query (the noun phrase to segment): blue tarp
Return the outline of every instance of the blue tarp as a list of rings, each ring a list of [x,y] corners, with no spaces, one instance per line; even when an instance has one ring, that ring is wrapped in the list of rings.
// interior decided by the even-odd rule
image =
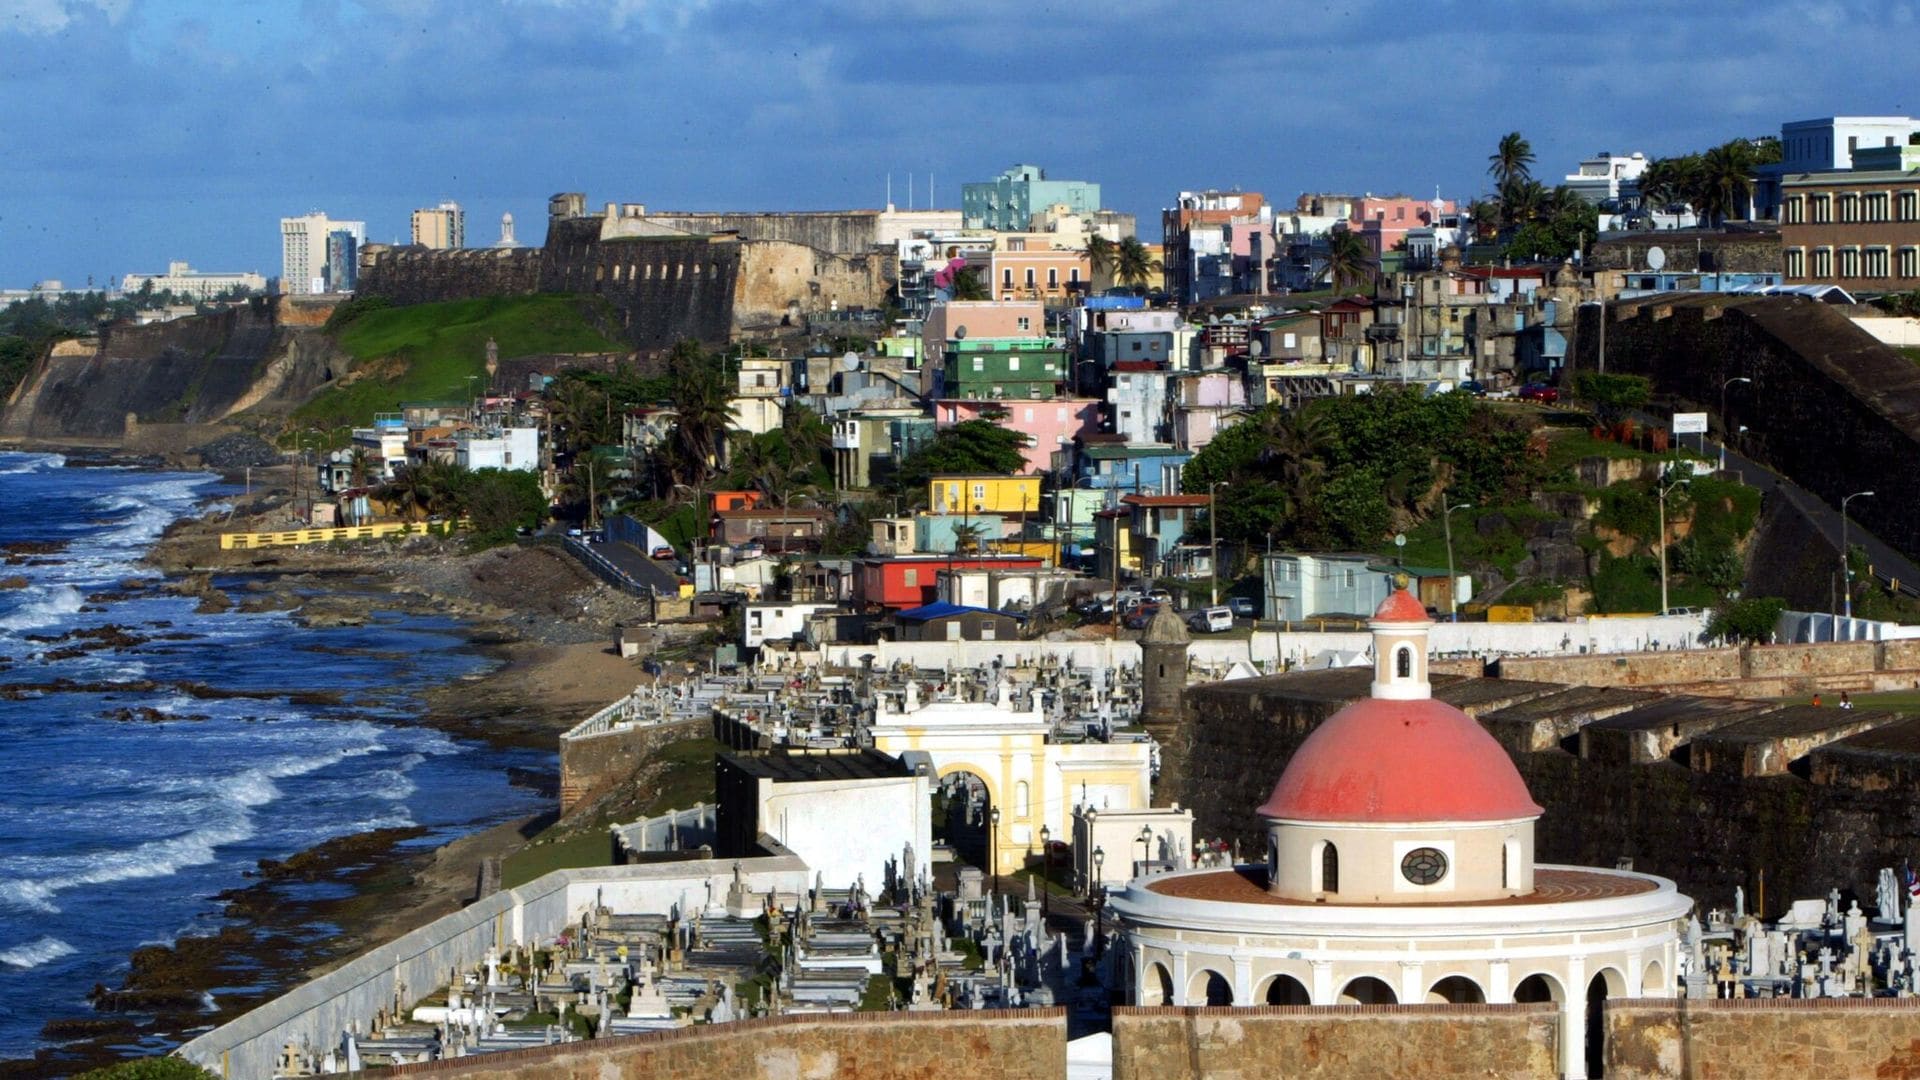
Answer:
[[[1026,616],[1016,613],[970,606],[963,606],[942,601],[912,609],[903,610],[896,615],[897,620],[923,622],[968,613],[979,613],[1005,616],[1019,620],[1024,620]]]

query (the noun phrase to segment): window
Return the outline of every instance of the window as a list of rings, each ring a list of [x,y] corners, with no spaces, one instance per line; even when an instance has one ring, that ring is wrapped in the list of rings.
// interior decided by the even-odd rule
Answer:
[[[1025,286],[1029,289],[1033,288],[1036,282],[1036,273],[1034,268],[1029,267],[1024,270],[1024,280]]]
[[[1003,268],[1003,287],[1007,288],[1011,288],[1013,284],[1013,272],[1011,268]]]
[[[1030,423],[1034,421],[1034,411],[1030,406],[1024,410],[1024,418],[1025,422]]]
[[[1782,222],[1788,224],[1803,224],[1805,211],[1805,199],[1801,196],[1793,196],[1783,201],[1782,208]]]
[[[1402,646],[1396,650],[1395,663],[1395,677],[1401,679],[1412,679],[1412,651],[1410,647]]]
[[[978,356],[972,357],[972,371],[977,373],[984,371],[984,359]]]
[[[1862,253],[1862,271],[1865,278],[1885,278],[1890,276],[1890,249],[1884,246],[1867,247]]]
[[[1898,277],[1909,279],[1920,277],[1920,250],[1910,246],[1901,248],[1898,253]]]
[[[1021,358],[1017,355],[1008,357],[1009,369],[1010,372],[1016,372],[1020,370],[1020,364]]]
[[[1058,272],[1058,268],[1049,268],[1047,284],[1050,290],[1057,289],[1059,285]]]
[[[1833,268],[1833,249],[1829,247],[1814,248],[1811,275],[1817,279],[1825,279],[1832,276]]]
[[[1015,790],[1015,815],[1022,818],[1030,816],[1029,793],[1029,786],[1026,780],[1017,782]]]
[[[973,487],[973,499],[977,502],[985,498],[986,490],[984,484],[975,484]]]
[[[918,572],[917,568],[906,568],[903,574],[903,586],[910,588],[915,588],[919,586],[918,576]]]
[[[1908,191],[1898,193],[1895,200],[1895,210],[1896,220],[1903,222],[1912,222],[1920,219],[1920,192]]]
[[[957,641],[962,640],[962,625],[959,620],[952,620],[946,623],[946,640],[951,641]]]
[[[1069,282],[1077,284],[1080,280],[1078,267],[1072,267],[1069,272]]]
[[[1858,195],[1851,193],[1847,193],[1840,196],[1838,200],[1838,220],[1843,223],[1853,223],[1861,220],[1860,199]]]
[[[1805,248],[1784,248],[1783,255],[1784,276],[1789,279],[1797,279],[1805,277]]]
[[[1832,222],[1831,196],[1827,194],[1817,194],[1809,197],[1810,222],[1817,224],[1823,224]]]
[[[1424,846],[1408,852],[1401,862],[1401,871],[1406,880],[1413,884],[1423,886],[1436,884],[1446,876],[1448,864],[1445,854],[1438,849]]]
[[[1324,842],[1320,855],[1320,892],[1331,893],[1339,893],[1339,862],[1337,848],[1331,842]]]
[[[1031,330],[1031,322],[1030,317],[1024,316],[1020,316],[1017,320],[1017,328],[1023,331]]]
[[[1852,278],[1860,276],[1860,249],[1850,246],[1839,249],[1838,272],[1837,276],[1841,278]]]
[[[1283,336],[1283,348],[1292,349],[1297,347],[1297,334],[1294,332],[1286,332]]]
[[[1884,222],[1889,220],[1890,196],[1886,193],[1870,193],[1864,197],[1865,220],[1872,222]]]
[[[1352,569],[1346,569],[1344,572],[1344,587],[1351,589],[1356,585],[1356,572]]]

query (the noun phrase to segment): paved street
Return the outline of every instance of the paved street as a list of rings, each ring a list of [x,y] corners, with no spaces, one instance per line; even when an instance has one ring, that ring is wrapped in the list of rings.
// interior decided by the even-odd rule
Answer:
[[[1842,524],[1838,510],[1786,478],[1755,461],[1728,449],[1726,453],[1727,469],[1739,474],[1743,482],[1760,490],[1769,498],[1783,498],[1802,512],[1826,541],[1837,551],[1841,543]],[[1920,585],[1920,565],[1870,533],[1855,519],[1846,526],[1847,544],[1862,546],[1877,576],[1899,580],[1904,591],[1911,592]]]

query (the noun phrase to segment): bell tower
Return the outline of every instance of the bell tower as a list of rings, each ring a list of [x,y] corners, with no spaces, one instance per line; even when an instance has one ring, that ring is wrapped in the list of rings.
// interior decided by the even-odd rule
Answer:
[[[1431,698],[1427,656],[1428,633],[1432,623],[1424,608],[1406,589],[1407,580],[1403,574],[1397,579],[1395,591],[1368,622],[1373,638],[1375,674],[1371,687],[1372,698],[1390,700],[1418,700]]]

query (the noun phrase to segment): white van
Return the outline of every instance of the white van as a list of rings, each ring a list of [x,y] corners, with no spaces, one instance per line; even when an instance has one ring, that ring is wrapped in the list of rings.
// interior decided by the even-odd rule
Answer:
[[[1200,609],[1189,616],[1187,621],[1190,628],[1196,632],[1209,633],[1219,632],[1231,629],[1234,623],[1234,618],[1231,609],[1225,605]]]

